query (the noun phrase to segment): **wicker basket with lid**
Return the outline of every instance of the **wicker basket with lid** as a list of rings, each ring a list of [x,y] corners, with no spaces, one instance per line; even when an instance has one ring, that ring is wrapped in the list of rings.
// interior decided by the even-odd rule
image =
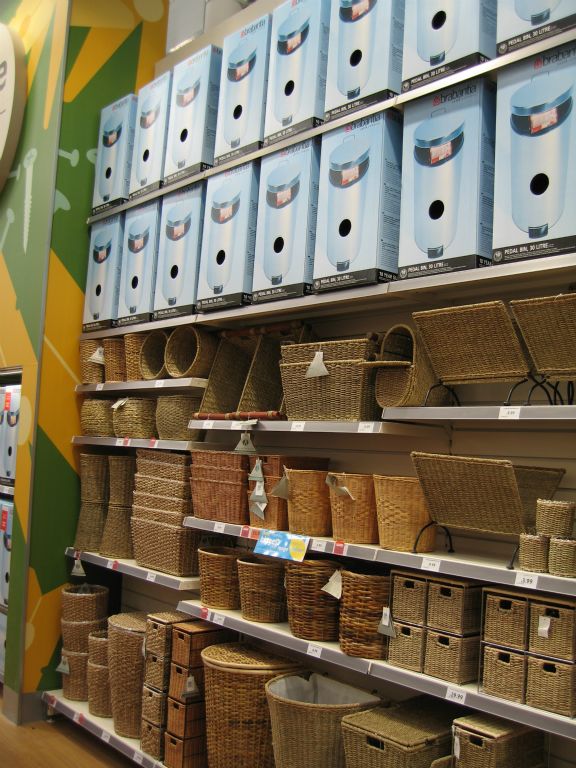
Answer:
[[[130,738],[139,738],[141,729],[142,690],[144,678],[144,658],[142,652],[147,617],[147,613],[138,612],[134,613],[123,613],[110,616],[108,620],[110,689],[115,733]]]

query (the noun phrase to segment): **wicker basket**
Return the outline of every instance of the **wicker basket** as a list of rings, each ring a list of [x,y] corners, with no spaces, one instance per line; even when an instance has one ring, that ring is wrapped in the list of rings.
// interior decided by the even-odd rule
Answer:
[[[107,437],[114,436],[113,413],[111,406],[114,401],[110,399],[100,398],[85,398],[82,404],[80,415],[81,431],[83,435],[95,437]]]
[[[136,452],[137,464],[141,459],[163,464],[168,464],[174,466],[188,466],[190,463],[190,455],[188,452],[164,451],[160,451],[152,449],[138,449]]]
[[[167,698],[165,694],[144,685],[142,697],[142,719],[158,726],[164,726],[166,722],[167,708]]]
[[[485,646],[483,652],[483,667],[482,688],[485,693],[520,703],[524,703],[525,697],[526,669],[526,658],[524,654],[511,651],[506,651],[496,647]]]
[[[126,380],[126,366],[124,340],[122,337],[103,338],[102,343],[104,351],[105,382],[121,382]]]
[[[167,377],[167,372],[164,362],[165,353],[168,337],[166,333],[160,330],[156,330],[148,333],[140,348],[139,364],[141,379],[146,380],[161,379]]]
[[[526,705],[572,718],[576,715],[576,664],[545,659],[528,656],[527,669]]]
[[[276,455],[262,455],[249,457],[249,467],[251,472],[255,467],[257,460],[261,460],[261,467],[264,477],[271,476],[279,478],[283,475],[284,468],[303,469],[328,470],[330,461],[328,458],[287,456],[274,454]]]
[[[143,719],[141,725],[141,750],[156,760],[161,761],[164,755],[164,749],[165,729],[162,727],[147,721]]]
[[[536,529],[538,534],[549,537],[562,538],[571,538],[574,530],[574,522],[576,511],[576,502],[538,499],[536,507]]]
[[[332,532],[332,522],[330,508],[330,496],[328,487],[326,483],[327,473],[322,471],[286,469],[289,487],[288,508],[288,526],[291,533],[301,534],[311,536],[330,536]]]
[[[118,506],[129,506],[132,502],[132,496],[134,485],[134,477],[136,466],[135,460],[133,456],[126,455],[108,456],[109,467],[110,489],[109,500],[110,504]]]
[[[140,357],[141,349],[149,333],[129,333],[124,336],[125,359],[126,373],[126,378],[128,381],[141,380],[142,376],[140,365]]]
[[[106,503],[82,502],[80,508],[74,543],[74,548],[79,551],[90,551],[97,552],[100,546],[106,518]]]
[[[151,477],[137,473],[135,476],[135,491],[139,493],[179,499],[189,499],[191,495],[190,490],[190,483],[183,481],[166,480],[160,476],[156,477]]]
[[[471,768],[499,768],[504,765],[508,768],[526,768],[539,765],[544,762],[544,734],[521,725],[500,719],[491,715],[477,713],[454,720],[454,738],[458,745],[459,764]]]
[[[156,654],[146,653],[145,666],[144,684],[149,687],[162,692],[167,693],[170,679],[170,658],[156,656]]]
[[[339,639],[341,649],[346,655],[375,659],[385,659],[387,655],[387,638],[378,632],[383,607],[389,605],[390,597],[390,577],[385,575],[365,574],[342,570],[342,594],[340,606]]]
[[[201,401],[199,397],[180,395],[169,395],[157,397],[156,420],[156,427],[159,438],[163,440],[174,440],[185,441],[198,440],[199,430],[192,431],[188,430],[188,424],[193,415],[199,408]]]
[[[81,496],[82,501],[103,503],[108,501],[108,456],[99,454],[80,454],[80,474]]]
[[[133,495],[134,499],[133,511],[134,517],[136,508],[152,510],[157,510],[163,513],[170,513],[173,515],[178,515],[180,519],[192,513],[192,503],[190,499],[184,499],[146,494],[135,491]],[[148,515],[136,515],[138,516],[147,517],[147,519],[156,519],[161,522],[163,517],[151,517]]]
[[[123,737],[136,738],[140,737],[142,694],[142,688],[144,676],[144,660],[142,651],[146,622],[146,613],[126,613],[110,616],[108,620],[110,689],[115,732]]]
[[[110,691],[109,670],[108,666],[95,664],[88,660],[87,667],[87,676],[88,694],[89,710],[90,714],[100,717],[112,718],[112,709]]]
[[[428,587],[428,580],[416,577],[411,574],[393,573],[392,578],[393,593],[392,598],[392,614],[396,620],[411,624],[422,625],[426,624],[426,618]]]
[[[388,653],[388,661],[391,665],[411,670],[417,672],[423,672],[426,644],[426,629],[420,627],[394,622],[395,637],[390,638]]]
[[[142,507],[136,504],[132,508],[132,515],[137,518],[141,519],[165,524],[177,528],[182,527],[186,515],[179,512],[167,511],[161,509]],[[173,500],[179,503],[186,503],[180,500]]]
[[[378,527],[373,475],[338,473],[330,472],[328,476],[328,482],[332,482],[329,488],[333,538],[355,544],[378,544]],[[342,491],[343,486],[350,492],[351,496]]]
[[[250,503],[250,498],[255,488],[255,482],[250,481],[247,493],[249,513],[249,521],[251,526],[257,528],[264,528],[270,530],[288,530],[288,515],[287,500],[271,494],[281,480],[281,476],[264,475],[264,490],[267,497],[267,505],[263,513],[263,517],[256,513],[254,505]]]
[[[208,377],[216,354],[218,343],[217,336],[190,325],[177,327],[170,335],[165,350],[165,366],[170,376],[175,378],[196,377]]]
[[[427,634],[424,664],[424,673],[431,676],[459,685],[477,680],[480,645],[480,636],[461,637],[428,630]]]
[[[431,581],[428,588],[427,627],[452,634],[463,635],[479,634],[481,623],[481,611],[482,591],[480,586],[465,582],[444,579],[440,581]]]
[[[146,631],[146,652],[162,658],[170,658],[172,647],[172,633],[173,625],[187,620],[187,615],[178,611],[167,611],[148,615]],[[150,720],[150,718],[143,715],[146,719]]]
[[[204,667],[194,667],[190,668],[171,663],[170,668],[170,676],[168,697],[184,704],[192,698],[197,700],[203,698],[205,689],[204,684]],[[187,682],[191,677],[196,684],[198,692],[192,695],[187,692]]]
[[[106,629],[90,633],[88,640],[88,645],[89,661],[94,664],[100,666],[108,666],[108,634]]]
[[[223,481],[238,484],[243,484],[246,488],[248,480],[248,472],[244,469],[237,469],[212,466],[205,466],[194,462],[189,472],[193,484],[197,481],[201,481],[206,480],[215,482],[219,482]]]
[[[265,687],[270,713],[275,764],[276,768],[295,768],[308,765],[317,768],[346,768],[341,726],[343,716],[375,707],[380,703],[380,699],[362,690],[315,673],[290,673],[270,680]]]
[[[249,466],[248,456],[247,455],[226,451],[218,451],[214,450],[206,451],[193,450],[191,453],[192,467],[193,469],[198,466],[237,470],[247,470]]]
[[[124,404],[114,410],[113,415],[113,419],[114,433],[116,437],[140,439],[147,439],[157,437],[155,416],[156,402],[155,398],[147,398],[129,397]]]
[[[550,574],[557,576],[572,578],[576,578],[576,540],[572,539],[551,538],[550,543],[548,565]]]
[[[100,545],[98,550],[100,554],[110,558],[133,558],[133,553],[130,522],[132,511],[132,506],[120,506],[109,504]]]
[[[485,642],[520,650],[525,650],[527,646],[527,628],[529,611],[527,599],[520,595],[502,594],[487,592],[485,600],[483,638]]]
[[[339,601],[321,589],[340,566],[337,562],[329,560],[320,560],[306,559],[301,562],[286,562],[286,587],[289,623],[292,634],[296,637],[308,640],[337,641],[339,632]]]
[[[92,621],[69,621],[62,619],[61,624],[62,639],[63,647],[70,651],[81,653],[88,653],[89,649],[89,644],[88,640],[90,633],[105,629],[106,625],[106,618],[105,617]]]
[[[182,482],[188,482],[190,475],[190,467],[185,464],[180,465],[176,464],[170,464],[158,461],[154,461],[146,459],[138,459],[137,464],[137,472],[140,475],[156,478],[160,477],[166,480],[170,480]]]
[[[248,512],[248,501],[245,482],[231,482],[224,480],[227,472],[218,470],[221,474],[222,480],[214,480],[194,479],[191,484],[192,498],[192,504],[195,517],[205,519],[242,525],[248,523],[249,519]],[[195,468],[193,464],[193,473]]]
[[[199,548],[198,556],[200,575],[200,595],[202,603],[208,607],[234,610],[240,608],[240,595],[238,577],[237,559],[242,554],[242,550],[237,550],[223,547]]]
[[[576,661],[576,608],[574,604],[530,601],[530,611],[528,649],[530,653],[566,661]]]
[[[522,533],[520,539],[518,561],[520,570],[544,573],[548,573],[548,559],[550,539],[546,536]]]
[[[204,702],[195,702],[181,703],[170,698],[167,703],[167,732],[182,739],[188,739],[200,736],[205,734],[205,707]]]
[[[134,557],[138,565],[169,574],[182,577],[194,576],[198,575],[198,545],[201,538],[201,534],[191,529],[169,525],[132,516],[131,521],[134,553]]]
[[[273,677],[296,669],[297,665],[286,659],[277,657],[258,649],[239,644],[212,645],[203,650],[202,655],[205,671],[206,722],[209,768],[274,768],[274,762],[269,711],[264,686]]]
[[[104,367],[102,364],[93,362],[90,359],[98,350],[102,345],[100,340],[84,340],[79,342],[80,362],[80,378],[82,384],[96,384],[104,382]]]
[[[62,649],[61,660],[67,660],[69,667],[69,674],[62,674],[62,685],[64,698],[76,701],[88,701],[88,695],[87,669],[88,663],[88,653],[79,653]]]
[[[62,588],[61,595],[61,615],[63,620],[73,622],[96,621],[107,616],[108,600],[109,592],[107,587],[83,584],[84,585],[67,585]]]
[[[258,412],[281,411],[283,402],[283,392],[279,365],[281,356],[279,339],[274,337],[261,334],[258,338],[237,408],[238,412]]]
[[[280,623],[287,621],[287,606],[284,585],[284,567],[282,563],[252,556],[244,556],[237,559],[237,567],[242,617],[250,621]]]
[[[240,339],[232,341],[222,337],[211,370],[200,408],[201,413],[217,414],[233,412],[237,410],[253,357],[255,342],[254,338],[248,342]]]
[[[382,548],[400,551],[412,551],[422,528],[431,522],[430,513],[418,479],[409,477],[393,477],[374,475],[374,481],[379,537],[379,543]],[[431,526],[421,535],[417,548],[417,552],[431,552],[435,549],[436,534],[435,527]]]
[[[356,360],[368,360],[377,353],[379,337],[375,334],[369,333],[364,336],[340,340],[315,342],[299,344],[286,344],[281,346],[282,362],[287,364],[310,363],[317,351],[322,351],[324,362]]]

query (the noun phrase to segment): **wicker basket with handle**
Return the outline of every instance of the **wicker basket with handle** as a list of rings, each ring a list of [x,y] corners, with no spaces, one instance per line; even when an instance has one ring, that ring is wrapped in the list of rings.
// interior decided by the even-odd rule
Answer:
[[[576,717],[576,664],[536,657],[527,656],[527,667],[526,705],[548,711],[571,718]]]
[[[441,633],[428,629],[427,634],[423,673],[459,685],[471,682],[477,679],[480,644],[480,639],[479,635],[464,637]]]
[[[522,653],[514,652],[491,646],[484,646],[483,653],[483,667],[482,690],[488,694],[520,703],[524,703],[525,699],[526,669],[526,656]]]
[[[509,768],[526,768],[530,766],[537,766],[544,762],[544,733],[533,730],[525,726],[500,719],[492,715],[481,713],[477,713],[454,720],[454,738],[457,743],[460,764],[474,768],[498,768],[502,766]]]

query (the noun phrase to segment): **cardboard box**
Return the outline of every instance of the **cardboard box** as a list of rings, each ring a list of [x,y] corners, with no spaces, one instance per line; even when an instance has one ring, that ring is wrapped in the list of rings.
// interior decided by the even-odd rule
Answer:
[[[12,501],[3,500],[0,504],[0,587],[0,605],[8,606],[10,573],[11,547],[14,505]]]
[[[204,216],[205,188],[204,184],[197,184],[174,193],[163,198],[159,236],[158,259],[154,297],[154,319],[191,314],[195,308]]]
[[[397,271],[401,180],[402,134],[402,117],[395,109],[387,111],[352,123],[323,136],[322,144],[316,249],[314,263],[314,290],[323,291],[394,279]]]
[[[576,161],[576,135],[573,124],[575,111],[573,103],[576,80],[576,42],[531,57],[501,72],[498,81],[493,259],[494,264],[572,252],[576,249],[576,222],[574,216],[574,206],[576,199],[576,177],[570,170]]]
[[[128,198],[135,129],[137,98],[134,94],[130,94],[101,110],[98,138],[98,142],[93,199],[93,212],[101,211]]]
[[[402,91],[404,92],[455,73],[495,57],[496,53],[496,0],[406,0],[402,78]]]
[[[386,99],[401,89],[405,0],[332,0],[331,9],[330,33],[325,108],[325,119],[332,119]]]
[[[204,169],[213,165],[222,57],[222,49],[215,46],[208,46],[177,65],[173,71],[173,84],[170,102],[168,136],[163,175],[165,184]]]
[[[266,15],[224,38],[215,151],[215,165],[221,164],[241,155],[259,148],[264,137],[265,111],[268,77],[270,34],[270,16]]]
[[[293,146],[279,153],[267,156],[262,160],[260,185],[256,247],[252,296],[253,303],[301,296],[310,290],[312,284],[317,217],[320,159],[319,144],[311,140]]]
[[[117,316],[124,225],[124,217],[116,214],[94,224],[91,229],[88,266],[83,319],[83,331],[88,331],[111,327]]]
[[[401,279],[489,265],[491,256],[493,202],[495,87],[487,80],[475,79],[406,104],[404,115],[403,169],[399,264],[399,275]]]
[[[576,26],[576,4],[571,0],[498,0],[497,25],[497,54],[501,55],[524,47],[542,39],[547,39],[573,28]]]
[[[265,126],[265,146],[323,122],[328,50],[328,36],[330,17],[330,0],[288,0],[275,9],[272,18],[272,27],[268,89]]]
[[[156,281],[156,272],[158,249],[158,236],[159,202],[154,202],[129,210],[126,214],[125,221],[121,276],[121,285],[118,306],[118,325],[126,325],[149,320],[154,304],[154,288]]]
[[[197,297],[197,308],[202,312],[249,303],[251,296],[256,233],[259,169],[255,163],[247,163],[210,178],[207,185],[202,247]]]
[[[167,72],[141,88],[138,94],[137,117],[131,173],[130,190],[130,197],[134,198],[159,187],[163,175],[168,123],[168,109],[170,100],[172,72]]]
[[[3,421],[0,446],[2,451],[2,456],[0,461],[1,475],[9,484],[13,484],[15,479],[17,453],[21,395],[21,385],[5,385],[2,402],[3,410],[1,415]]]

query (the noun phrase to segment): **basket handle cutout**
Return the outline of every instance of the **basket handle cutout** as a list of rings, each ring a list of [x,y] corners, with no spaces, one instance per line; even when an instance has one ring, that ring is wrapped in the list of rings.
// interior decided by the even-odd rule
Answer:
[[[557,672],[557,666],[554,664],[549,662],[545,662],[542,666],[543,671],[548,672],[546,673],[556,674]]]
[[[471,734],[469,737],[469,743],[477,747],[484,748],[485,744],[484,745],[484,740],[479,736]]]
[[[170,743],[174,746],[178,745],[177,744],[177,740],[171,737],[170,738]]]
[[[411,589],[415,589],[415,583],[416,582],[407,580],[408,581],[404,581],[404,585],[403,583],[404,588]]]
[[[379,739],[375,738],[371,736],[367,736],[367,744],[371,747],[380,751],[384,751],[385,747],[385,742]]]
[[[499,603],[499,609],[507,611],[511,610],[512,606],[512,601],[508,599],[501,599]]]
[[[406,636],[411,636],[411,629],[408,627],[402,627],[401,630],[401,634],[405,635]]]
[[[449,646],[450,642],[449,638],[444,636],[440,636],[437,640],[438,644],[444,646]]]
[[[560,619],[560,613],[559,609],[551,608],[549,607],[545,609],[545,616],[558,619],[559,617]]]
[[[181,675],[184,674],[184,669],[181,667],[176,667],[175,669],[177,674]]]
[[[452,595],[452,589],[448,587],[444,586],[442,586],[439,591],[441,596],[446,597],[451,597]]]
[[[511,658],[509,653],[499,652],[498,655],[498,660],[504,663],[509,664],[510,664]]]

